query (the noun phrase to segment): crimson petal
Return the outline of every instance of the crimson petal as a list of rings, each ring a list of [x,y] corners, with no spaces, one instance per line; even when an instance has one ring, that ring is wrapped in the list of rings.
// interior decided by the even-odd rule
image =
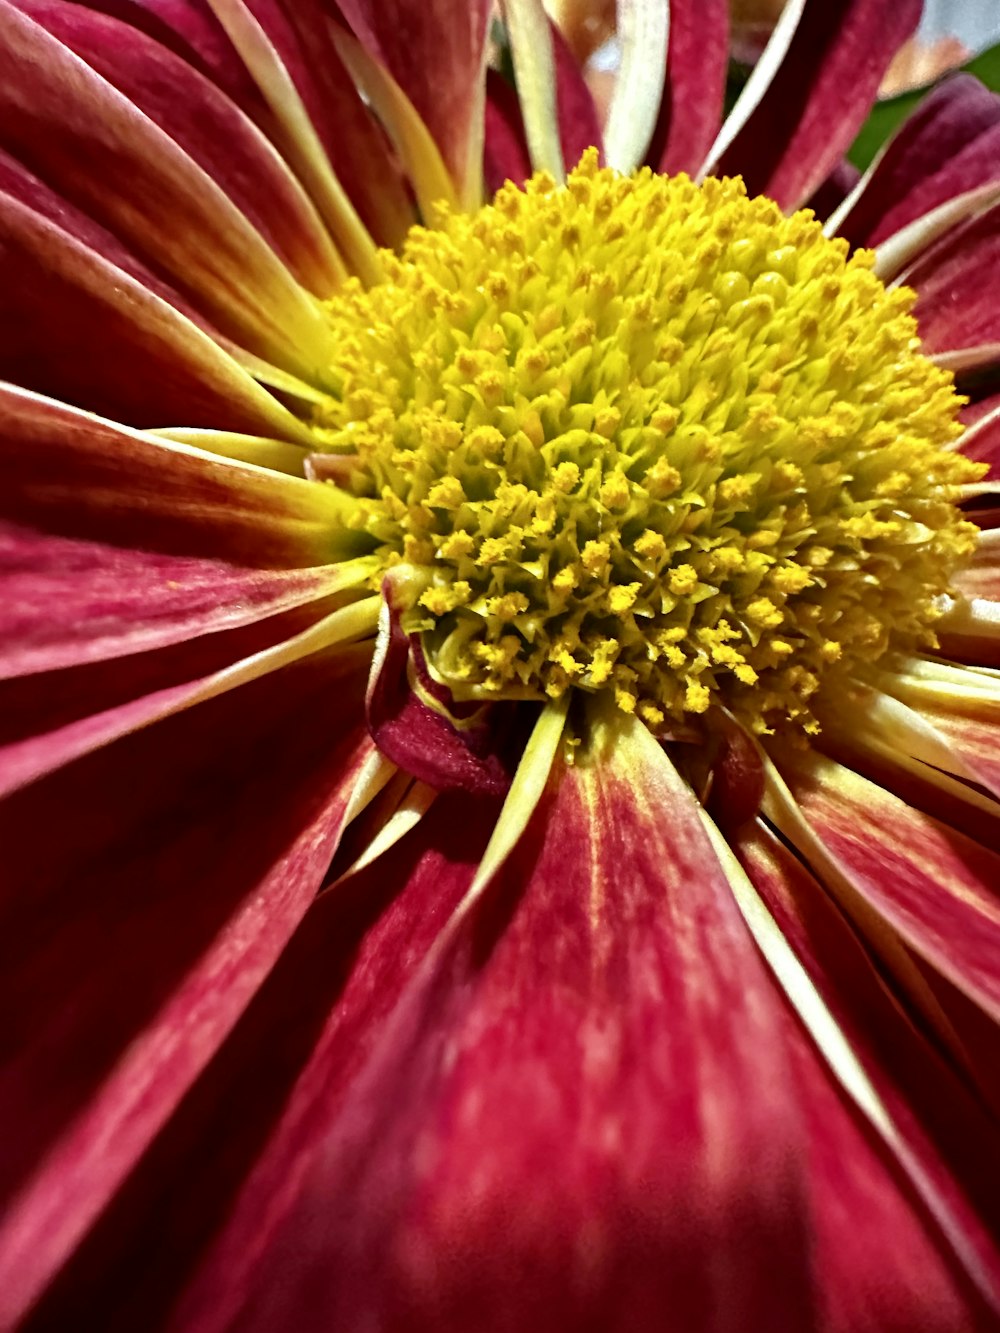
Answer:
[[[797,1207],[795,1111],[776,1036],[785,1020],[703,832],[693,800],[651,738],[634,736],[593,766],[557,767],[556,780],[488,898],[448,936],[369,1050],[372,1059],[340,1104],[322,1106],[322,1081],[338,1092],[345,1079],[333,1049],[308,1081],[317,1105],[310,1123],[294,1105],[289,1117],[299,1128],[294,1188],[282,1191],[280,1222],[261,1250],[261,1211],[277,1175],[250,1184],[233,1213],[228,1233],[174,1327],[187,1330],[358,1329],[661,1329],[664,1309],[685,1330],[811,1326],[803,1280],[804,1227]],[[218,1282],[243,1309],[218,1311]],[[237,1287],[228,1269],[232,1258],[241,1264]]]
[[[6,1057],[0,1086],[5,1130],[0,1155],[2,1187],[10,1205],[0,1243],[0,1323],[7,1328],[67,1256],[239,1016],[274,963],[320,885],[371,749],[361,722],[363,670],[357,654],[313,659],[113,746],[8,800],[0,811],[5,857],[2,975]]]
[[[786,210],[799,206],[822,182],[844,154],[868,112],[884,72],[895,52],[916,26],[921,13],[921,0],[897,0],[889,6],[882,0],[808,0],[786,56],[758,106],[713,169],[716,175],[743,175],[749,194],[766,194]]]

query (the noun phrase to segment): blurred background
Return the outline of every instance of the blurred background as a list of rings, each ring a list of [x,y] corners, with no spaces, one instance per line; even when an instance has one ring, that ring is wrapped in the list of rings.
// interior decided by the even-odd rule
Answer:
[[[901,51],[888,73],[882,95],[890,96],[928,82],[987,47],[1000,42],[1000,0],[925,0],[923,18],[915,38]],[[618,61],[614,35],[615,0],[545,0],[548,7],[568,37],[580,60],[588,67],[596,96],[601,100],[602,84],[610,81]],[[734,28],[734,54],[750,62],[758,55],[785,0],[731,0]]]

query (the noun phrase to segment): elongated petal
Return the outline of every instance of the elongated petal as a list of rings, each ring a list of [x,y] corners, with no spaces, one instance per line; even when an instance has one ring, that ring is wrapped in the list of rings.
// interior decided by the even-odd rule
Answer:
[[[980,534],[977,548],[969,564],[955,576],[955,586],[969,598],[985,598],[1000,602],[1000,531],[995,529]],[[997,466],[1000,467],[1000,415],[996,421],[989,424],[988,431],[983,432],[983,446],[980,453],[977,441],[970,450],[970,454],[980,458],[997,450]]]
[[[197,297],[225,331],[249,340],[250,348],[295,370],[320,364],[327,334],[319,311],[257,231],[214,182],[178,144],[71,50],[5,1],[0,6],[0,41],[6,74],[0,92],[0,129],[10,151],[114,230],[118,230]]]
[[[260,386],[212,339],[170,303],[61,228],[10,195],[0,191],[0,375],[138,425],[163,425],[176,421],[271,434],[290,439],[309,437],[299,421]]]
[[[781,771],[797,810],[775,790],[765,798],[764,810],[785,835],[818,866],[826,882],[849,898],[852,890],[913,948],[997,1020],[1000,1016],[1000,907],[991,886],[1000,883],[1000,857],[909,806],[896,796],[820,756],[790,753],[781,756]],[[815,860],[825,852],[830,861],[821,865]]]
[[[810,1326],[801,1279],[801,1234],[794,1182],[795,1118],[774,1035],[783,1019],[699,824],[694,802],[653,741],[636,729],[592,766],[560,767],[557,781],[492,893],[417,989],[411,989],[373,1049],[373,1062],[336,1113],[330,1103],[343,1081],[333,1049],[309,1082],[316,1101],[310,1122],[298,1111],[302,1190],[261,1254],[263,1172],[240,1199],[227,1237],[176,1323],[187,1330],[404,1326],[410,1329],[506,1328],[661,1327],[664,1308],[687,1330]],[[244,1305],[237,1321],[219,1315],[217,1281]],[[250,1289],[233,1288],[229,1261],[250,1277]],[[784,1258],[780,1281],[766,1259],[777,1245]],[[239,1255],[260,1254],[253,1275]]]
[[[370,637],[378,620],[377,598],[371,597],[330,611],[324,616],[301,617],[307,624],[295,633],[276,631],[270,623],[263,630],[273,630],[263,642],[252,642],[249,654],[222,658],[221,665],[201,676],[192,673],[201,653],[183,654],[193,660],[186,671],[180,654],[172,654],[173,674],[181,673],[180,683],[157,683],[158,660],[148,664],[146,671],[128,672],[134,661],[125,662],[126,670],[98,675],[97,688],[108,694],[109,676],[112,690],[116,674],[126,698],[112,696],[99,708],[90,708],[67,720],[52,721],[42,710],[39,723],[30,735],[0,748],[0,794],[4,795],[79,757],[173,715],[199,705],[339,643]],[[208,650],[234,648],[247,636],[233,635],[222,644],[213,643]],[[28,696],[38,709],[38,692],[29,684]],[[95,684],[92,676],[85,683],[93,689]],[[89,700],[85,689],[82,701]]]
[[[915,28],[921,12],[920,0],[898,0],[890,6],[879,0],[807,0],[787,55],[747,123],[714,167],[715,175],[743,174],[750,194],[765,193],[785,209],[795,208],[812,194],[846,151],[868,112],[882,76],[896,50]]]
[[[95,542],[53,537],[0,522],[0,675],[20,675],[149,650],[242,625],[326,597],[345,584],[339,568],[333,565],[303,570],[268,571],[244,568],[234,563],[119,549]]]
[[[759,822],[738,834],[736,848],[756,888],[843,1031],[872,1085],[885,1115],[880,1126],[889,1155],[910,1179],[936,1223],[929,1227],[874,1148],[844,1114],[835,1110],[815,1071],[808,1073],[814,1099],[827,1105],[816,1126],[816,1161],[811,1180],[818,1207],[819,1239],[824,1251],[817,1265],[817,1276],[839,1328],[932,1326],[935,1315],[947,1326],[974,1326],[975,1318],[950,1273],[946,1253],[958,1259],[973,1285],[1000,1302],[1000,1255],[989,1237],[997,1225],[998,1165],[989,1145],[994,1133],[991,1120],[953,1071],[903,1013],[855,935],[802,863]],[[830,1151],[834,1134],[856,1142],[852,1150]],[[865,1207],[851,1208],[845,1198],[848,1191],[865,1195]],[[918,1285],[911,1280],[916,1265],[924,1276]]]
[[[242,111],[206,78],[169,50],[120,22],[63,0],[14,0],[17,5],[96,69],[178,143],[226,193],[302,283],[321,296],[327,297],[338,279],[336,257],[324,228],[300,186],[271,144]]]
[[[368,40],[415,107],[435,139],[462,197],[478,196],[482,135],[483,87],[489,19],[493,8],[490,0],[339,0],[338,6],[362,41]]]
[[[343,507],[334,489],[244,465],[123,427],[13,386],[0,384],[0,450],[6,483],[0,490],[0,515],[26,527],[116,547],[233,561],[251,568],[313,567],[352,552],[342,531]]]
[[[263,1251],[308,1177],[315,1149],[403,990],[468,888],[497,813],[494,804],[445,795],[413,834],[374,865],[317,899],[236,1028],[41,1307],[39,1323],[53,1326],[88,1318],[106,1333],[130,1333],[164,1317],[204,1251],[202,1266],[168,1323],[184,1333],[231,1327]]]
[[[935,353],[1000,341],[1000,316],[990,280],[1000,255],[1000,203],[948,231],[906,274],[906,282],[918,291],[918,300],[913,310],[918,320],[921,338],[927,350]]]
[[[658,171],[669,173],[684,171],[694,175],[709,150],[721,125],[729,46],[729,7],[725,0],[671,0],[666,81],[658,120],[647,159]]]
[[[0,1319],[7,1327],[66,1257],[223,1039],[278,956],[319,886],[371,749],[360,727],[363,673],[349,656],[340,668],[329,658],[260,682],[235,704],[232,695],[108,750],[7,802],[0,813],[5,851],[3,958],[6,1062],[0,1082],[4,1127],[0,1174],[10,1206],[0,1241]],[[58,821],[59,838],[43,836]]]
[[[873,245],[882,241],[953,197],[997,178],[996,147],[1000,133],[1000,97],[987,91],[979,81],[968,75],[958,75],[943,82],[926,97],[899,130],[864,179],[860,190],[837,228],[853,245]]]

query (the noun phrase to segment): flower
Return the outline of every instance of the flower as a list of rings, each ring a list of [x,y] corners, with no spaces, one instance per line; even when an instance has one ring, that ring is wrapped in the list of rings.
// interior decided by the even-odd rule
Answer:
[[[2,541],[4,1036],[0,1327],[210,1333],[289,1330],[983,1330],[1000,1316],[996,1137],[1000,938],[998,834],[997,328],[992,286],[1000,204],[1000,100],[963,75],[934,89],[859,183],[841,161],[893,54],[918,21],[917,0],[790,3],[722,129],[728,6],[721,0],[621,5],[621,68],[603,126],[566,45],[534,0],[507,0],[500,41],[518,86],[486,66],[491,0],[1,1]]]

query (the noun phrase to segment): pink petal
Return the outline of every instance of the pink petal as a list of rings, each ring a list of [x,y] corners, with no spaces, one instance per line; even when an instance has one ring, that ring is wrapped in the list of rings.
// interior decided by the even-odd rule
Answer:
[[[879,0],[808,0],[784,61],[749,120],[712,170],[717,175],[743,175],[750,194],[765,193],[786,210],[800,206],[828,175],[846,151],[868,113],[883,74],[895,52],[915,28],[920,15],[921,0],[896,0],[890,6]]]
[[[729,6],[726,0],[671,0],[667,74],[659,117],[648,159],[658,171],[668,173],[683,171],[694,174],[708,153],[721,124],[729,51]]]
[[[564,769],[486,903],[441,946],[371,1045],[369,1062],[348,1091],[336,1042],[321,1054],[289,1102],[285,1122],[248,1184],[214,1253],[172,1327],[190,1333],[221,1329],[469,1329],[662,1328],[663,1310],[683,1329],[809,1328],[796,1189],[794,1109],[777,1036],[785,1020],[701,827],[693,800],[652,741],[610,752],[595,766]],[[782,1254],[780,1278],[769,1259]]]
[[[997,146],[1000,141],[1000,99],[970,75],[957,75],[941,83],[920,104],[891,141],[838,232],[855,245],[875,245],[939,205],[964,192],[998,178]]]
[[[806,822],[869,909],[876,911],[911,947],[997,1020],[1000,1016],[1000,909],[993,887],[1000,883],[1000,857],[911,807],[891,793],[818,756],[789,752],[782,754],[780,770]],[[798,842],[800,833],[781,823],[781,831]]]
[[[213,702],[91,758],[8,801],[0,812],[6,859],[2,975],[8,1056],[0,1081],[5,1131],[0,1149],[0,1177],[11,1204],[0,1240],[0,1325],[9,1326],[63,1262],[233,1025],[276,960],[323,879],[370,746],[360,730],[362,674],[356,656],[315,661]]]

